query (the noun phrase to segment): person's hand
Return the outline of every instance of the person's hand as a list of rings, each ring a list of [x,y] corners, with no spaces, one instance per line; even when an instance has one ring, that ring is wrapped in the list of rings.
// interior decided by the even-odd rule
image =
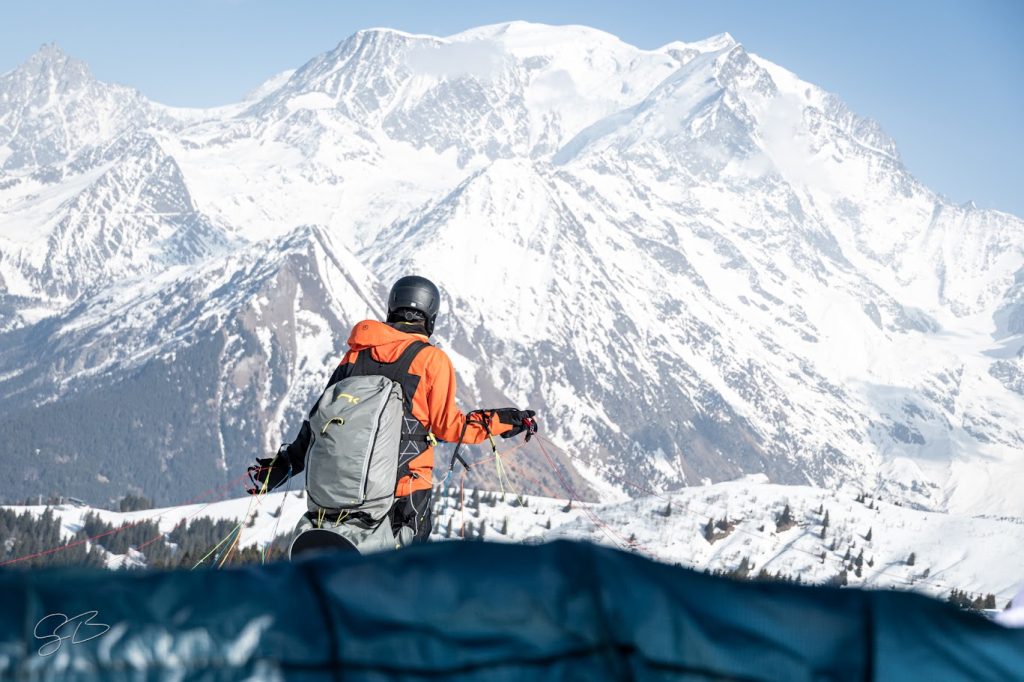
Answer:
[[[257,464],[250,466],[247,470],[253,487],[247,488],[247,492],[252,495],[271,491],[280,486],[292,476],[292,470],[287,458],[280,455],[273,457],[256,459]]]
[[[526,431],[526,443],[536,433],[538,429],[536,421],[534,418],[536,413],[532,410],[521,410],[514,408],[502,408],[495,411],[499,422],[511,425],[511,429],[501,434],[502,438],[512,438]]]

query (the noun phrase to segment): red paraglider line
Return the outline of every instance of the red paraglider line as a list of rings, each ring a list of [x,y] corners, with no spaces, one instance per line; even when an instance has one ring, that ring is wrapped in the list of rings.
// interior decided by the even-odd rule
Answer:
[[[131,523],[85,538],[80,539],[66,544],[37,552],[5,560],[0,563],[0,567],[45,556],[109,536],[163,516],[171,512],[177,507],[186,506],[199,501],[216,492],[235,485],[248,476],[248,472],[222,485],[208,490],[179,505],[174,506],[161,513],[143,518]],[[228,493],[224,493],[207,504],[223,499]],[[146,542],[143,546],[150,544],[155,541],[155,538]],[[163,537],[163,532],[157,537]]]

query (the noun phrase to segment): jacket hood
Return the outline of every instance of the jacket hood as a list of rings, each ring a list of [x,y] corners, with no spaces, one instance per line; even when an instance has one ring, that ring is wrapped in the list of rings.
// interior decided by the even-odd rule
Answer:
[[[365,320],[356,324],[353,328],[348,341],[351,350],[356,352],[369,348],[374,348],[374,354],[381,362],[392,362],[397,359],[408,342],[415,339],[420,340],[428,340],[425,335],[402,332],[382,322],[374,320]]]

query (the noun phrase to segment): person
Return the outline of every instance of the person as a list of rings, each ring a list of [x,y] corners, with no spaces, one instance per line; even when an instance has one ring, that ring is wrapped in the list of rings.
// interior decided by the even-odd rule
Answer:
[[[395,282],[389,293],[386,321],[364,320],[354,326],[348,340],[349,349],[327,382],[328,388],[347,376],[373,373],[374,363],[385,364],[396,363],[413,343],[421,342],[422,346],[414,355],[402,383],[407,405],[401,443],[399,474],[390,516],[392,530],[396,538],[410,536],[401,532],[403,527],[411,530],[412,542],[426,541],[431,531],[431,500],[435,459],[433,446],[436,441],[480,443],[490,434],[507,438],[536,430],[533,410],[502,408],[486,411],[481,419],[469,419],[456,405],[456,377],[452,363],[443,350],[427,342],[434,330],[441,303],[440,291],[430,280],[419,276],[405,276]],[[294,440],[280,449],[276,458],[259,458],[251,493],[274,489],[302,471],[311,436],[308,416]]]

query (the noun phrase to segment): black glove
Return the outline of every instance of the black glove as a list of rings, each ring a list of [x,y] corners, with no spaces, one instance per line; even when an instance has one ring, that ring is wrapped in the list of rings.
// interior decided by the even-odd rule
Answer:
[[[536,413],[532,410],[520,410],[513,408],[501,408],[494,411],[500,422],[513,426],[509,431],[499,434],[504,438],[511,438],[516,436],[525,431],[526,433],[526,443],[537,432],[538,428],[534,417]]]
[[[253,487],[247,488],[247,492],[252,495],[271,491],[283,484],[292,476],[292,468],[287,457],[280,454],[275,458],[258,458],[256,465],[249,466],[247,470]]]

